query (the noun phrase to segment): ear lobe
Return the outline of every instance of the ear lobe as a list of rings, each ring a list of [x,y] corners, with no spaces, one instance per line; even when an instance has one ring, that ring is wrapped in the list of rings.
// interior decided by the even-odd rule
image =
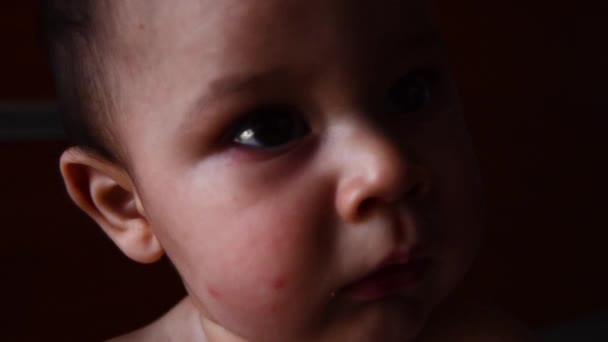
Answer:
[[[143,207],[132,181],[129,176],[123,169],[93,153],[79,148],[74,147],[64,151],[60,159],[60,169],[68,192],[75,204],[91,217],[129,258],[142,263],[152,263],[160,259],[164,253],[162,247],[151,229]]]

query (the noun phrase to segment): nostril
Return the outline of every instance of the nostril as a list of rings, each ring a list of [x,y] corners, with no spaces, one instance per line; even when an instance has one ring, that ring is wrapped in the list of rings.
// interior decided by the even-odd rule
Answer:
[[[428,194],[430,187],[429,183],[421,180],[416,182],[405,192],[401,192],[401,196],[393,197],[381,197],[371,196],[364,199],[357,205],[353,207],[355,209],[353,213],[357,220],[362,220],[373,214],[373,211],[378,209],[378,206],[388,205],[392,205],[402,200],[409,201],[415,201],[424,199]]]
[[[360,217],[359,218],[359,219],[363,219],[369,215],[372,212],[374,204],[375,199],[373,198],[367,198],[361,202],[358,208],[358,212],[356,216]]]
[[[381,198],[375,197],[369,197],[361,202],[357,208],[356,212],[354,216],[359,221],[365,220],[373,216],[378,214],[378,212],[386,209],[396,203],[387,201],[386,201]]]

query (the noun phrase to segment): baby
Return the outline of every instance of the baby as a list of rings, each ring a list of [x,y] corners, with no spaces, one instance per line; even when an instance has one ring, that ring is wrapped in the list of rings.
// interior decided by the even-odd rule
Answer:
[[[166,254],[180,274],[189,295],[162,318],[116,341],[523,341],[526,332],[508,318],[445,300],[465,274],[475,256],[481,229],[481,190],[471,143],[463,120],[444,45],[433,20],[430,5],[424,0],[141,0],[117,1],[47,0],[45,7],[52,64],[65,114],[65,129],[75,144],[61,155],[60,167],[69,195],[105,232],[128,257],[142,263],[153,263]]]

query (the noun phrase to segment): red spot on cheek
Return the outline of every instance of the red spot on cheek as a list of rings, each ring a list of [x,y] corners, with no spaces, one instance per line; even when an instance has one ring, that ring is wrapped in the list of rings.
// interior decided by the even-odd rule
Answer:
[[[285,279],[281,278],[276,278],[272,283],[272,288],[276,290],[279,290],[285,287],[286,282]]]
[[[139,24],[138,27],[141,31],[142,30],[145,28],[145,25],[143,24]]]
[[[218,299],[222,296],[221,295],[217,289],[210,287],[209,286],[208,291],[211,295],[213,297],[217,299]]]
[[[277,313],[277,312],[279,308],[278,304],[275,303],[271,305],[270,310],[271,313]]]

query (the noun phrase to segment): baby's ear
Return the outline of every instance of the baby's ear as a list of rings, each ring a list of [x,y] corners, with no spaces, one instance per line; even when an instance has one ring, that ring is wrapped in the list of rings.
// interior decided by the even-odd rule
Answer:
[[[65,150],[60,159],[60,169],[68,192],[73,201],[96,222],[115,243],[129,258],[142,263],[152,263],[160,259],[164,252],[158,240],[150,228],[150,225],[139,197],[129,175],[120,167],[91,152],[75,147]]]

